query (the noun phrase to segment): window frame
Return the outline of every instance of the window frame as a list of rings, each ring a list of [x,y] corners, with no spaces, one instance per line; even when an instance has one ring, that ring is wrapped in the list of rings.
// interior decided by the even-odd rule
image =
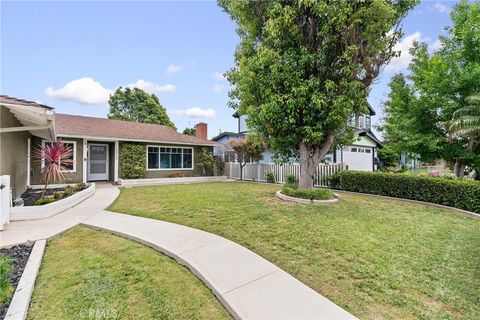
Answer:
[[[72,170],[68,170],[62,169],[63,172],[76,173],[76,167],[77,161],[76,155],[77,157],[77,141],[69,140],[62,140],[52,141],[43,139],[42,142],[42,147],[45,147],[45,143],[60,142],[64,143],[65,144],[73,144],[73,168]],[[45,160],[43,157],[41,160],[41,167],[44,168],[45,166]]]
[[[194,159],[195,150],[194,152],[194,147],[174,146],[158,145],[153,145],[150,144],[146,145],[146,171],[169,171],[190,170],[194,170],[195,164],[194,166],[195,157]],[[182,150],[181,156],[182,154],[181,161],[183,167],[183,149],[190,149],[192,152],[192,164],[191,168],[161,168],[161,161],[160,157],[161,151],[160,153],[160,148],[181,148]],[[149,147],[158,148],[158,163],[159,167],[157,168],[149,168],[148,163],[148,151]]]

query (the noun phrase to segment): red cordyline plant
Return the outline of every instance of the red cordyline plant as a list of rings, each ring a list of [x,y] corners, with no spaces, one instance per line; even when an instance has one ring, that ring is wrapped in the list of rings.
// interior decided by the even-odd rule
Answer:
[[[49,183],[62,183],[65,179],[65,173],[68,172],[68,166],[73,164],[73,160],[69,158],[73,155],[73,150],[61,141],[48,142],[33,150],[33,156],[36,161],[41,163],[40,177],[45,184],[45,186],[41,197],[44,198],[47,187]]]

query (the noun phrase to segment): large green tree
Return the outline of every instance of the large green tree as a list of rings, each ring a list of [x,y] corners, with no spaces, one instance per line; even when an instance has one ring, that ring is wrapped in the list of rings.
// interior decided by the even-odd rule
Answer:
[[[157,96],[153,94],[150,95],[143,90],[138,88],[124,88],[120,87],[109,98],[110,111],[107,118],[114,119],[156,124],[165,125],[169,126],[176,130],[174,123],[170,119],[165,108],[161,105]]]
[[[436,52],[430,53],[426,44],[415,44],[411,50],[413,58],[409,68],[410,74],[406,77],[402,75],[398,75],[392,78],[389,97],[385,104],[385,123],[383,127],[385,140],[398,150],[418,154],[422,160],[429,161],[442,158],[450,162],[454,168],[457,175],[462,176],[466,165],[474,166],[478,161],[478,153],[470,146],[474,145],[471,136],[462,136],[454,135],[450,124],[457,110],[465,108],[469,103],[467,98],[480,90],[480,1],[470,2],[465,0],[456,5],[451,14],[453,26],[445,29],[447,34],[439,39],[443,47]]]
[[[280,158],[286,161],[289,157],[298,157],[300,165],[299,188],[311,188],[316,167],[333,146],[350,143],[354,139],[353,129],[346,126],[347,121],[352,117],[366,112],[368,89],[379,73],[381,67],[397,54],[393,48],[401,34],[398,24],[407,11],[416,4],[417,0],[335,1],[318,0],[276,1],[219,0],[219,4],[238,25],[237,31],[241,39],[235,54],[235,67],[227,73],[228,80],[232,83],[231,106],[246,115],[249,127],[269,144]]]

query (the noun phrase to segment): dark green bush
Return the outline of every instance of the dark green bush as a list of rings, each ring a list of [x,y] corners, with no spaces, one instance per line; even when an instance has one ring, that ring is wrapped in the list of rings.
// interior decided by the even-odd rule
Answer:
[[[297,184],[298,181],[297,180],[296,176],[292,174],[290,174],[286,176],[286,178],[285,183],[288,184],[292,185]]]
[[[146,150],[144,145],[135,143],[120,143],[120,165],[122,174],[122,178],[127,179],[137,179],[144,178],[145,174],[146,166]]]
[[[83,183],[77,183],[74,187],[74,191],[76,192],[81,191],[87,188],[87,184]]]
[[[269,171],[266,175],[266,179],[268,183],[275,183],[275,178],[274,173],[270,171],[270,173]]]
[[[1,306],[8,301],[13,290],[9,282],[9,278],[10,272],[12,268],[12,263],[11,259],[8,258],[0,255],[0,306]]]
[[[54,192],[53,195],[53,199],[56,200],[63,198],[63,193],[61,192]]]
[[[331,187],[343,190],[387,196],[428,202],[453,207],[470,211],[480,213],[480,183],[476,181],[457,179],[454,180],[435,177],[415,176],[402,174],[386,173],[375,173],[352,171],[343,171],[338,173],[336,178],[331,180]]]
[[[293,187],[297,185],[285,184],[282,189],[282,193],[288,196],[296,197],[305,199],[314,200],[326,200],[335,198],[333,192],[329,189],[322,188],[306,189],[298,189],[295,187]]]

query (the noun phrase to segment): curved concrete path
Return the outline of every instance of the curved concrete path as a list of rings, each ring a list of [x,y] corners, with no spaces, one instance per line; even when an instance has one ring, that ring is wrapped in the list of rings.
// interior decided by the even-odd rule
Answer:
[[[29,241],[48,239],[73,227],[88,218],[100,212],[112,204],[119,194],[119,189],[108,183],[96,183],[96,189],[94,194],[74,207],[48,218],[35,220],[13,221],[6,225],[3,231],[0,231],[0,247],[7,247]]]
[[[284,271],[258,255],[238,244],[216,235],[196,229],[168,222],[104,211],[84,221],[83,224],[95,228],[108,231],[140,242],[166,254],[186,266],[206,284],[235,318],[240,319],[357,319],[344,310]]]
[[[6,247],[25,242],[48,239],[80,223],[99,229],[105,230],[138,241],[166,254],[186,266],[206,284],[235,318],[240,319],[356,319],[355,317],[287,273],[248,249],[222,237],[196,229],[172,223],[128,215],[104,211],[118,196],[120,190],[110,184],[98,183],[95,194],[76,206],[50,218],[38,220],[11,222],[0,234],[0,247]]]

